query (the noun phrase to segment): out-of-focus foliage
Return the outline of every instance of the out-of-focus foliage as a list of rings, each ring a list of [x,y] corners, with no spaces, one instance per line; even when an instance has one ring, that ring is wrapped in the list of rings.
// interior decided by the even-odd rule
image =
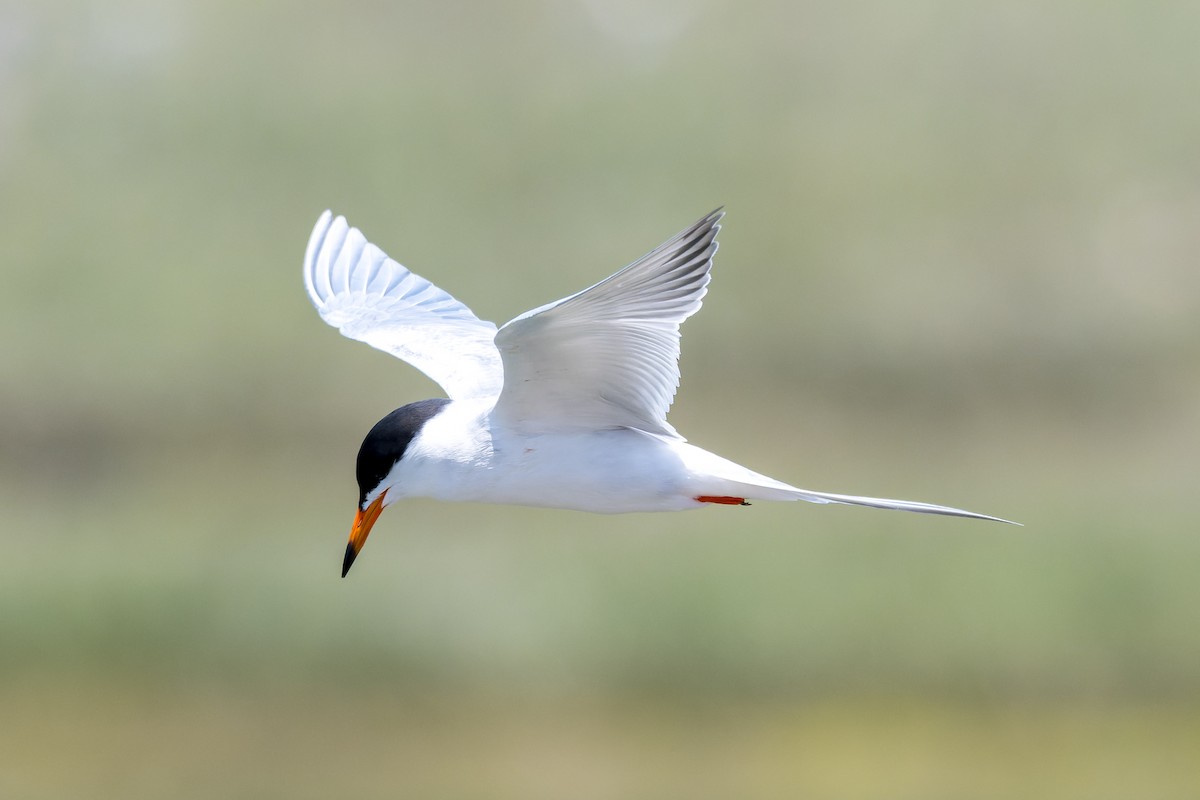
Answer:
[[[1180,797],[1200,794],[1200,600],[1196,444],[1200,436],[1200,103],[1200,7],[1182,4],[602,2],[254,4],[115,2],[0,5],[0,483],[0,797],[39,797]],[[413,501],[387,511],[349,580],[336,579],[355,494],[351,464],[362,434],[387,410],[438,391],[413,370],[325,328],[305,300],[298,267],[310,225],[326,206],[346,215],[393,256],[497,321],[591,284],[721,203],[728,209],[711,295],[684,329],[683,390],[671,420],[695,442],[800,486],[943,502],[1021,520],[1025,529],[806,504],[621,517]]]

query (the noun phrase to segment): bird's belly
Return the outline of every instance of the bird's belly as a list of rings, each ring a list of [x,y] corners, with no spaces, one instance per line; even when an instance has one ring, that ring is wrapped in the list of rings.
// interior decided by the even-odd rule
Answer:
[[[687,492],[687,473],[675,452],[658,439],[635,431],[615,430],[575,435],[569,434],[542,435],[496,442],[492,460],[476,485],[475,496],[455,498],[488,502],[561,508],[601,513],[682,510],[700,505]]]

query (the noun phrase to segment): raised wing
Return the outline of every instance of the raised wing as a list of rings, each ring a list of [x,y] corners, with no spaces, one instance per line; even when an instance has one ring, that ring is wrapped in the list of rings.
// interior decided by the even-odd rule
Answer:
[[[503,326],[496,336],[506,378],[494,413],[507,424],[524,433],[579,431],[626,427],[677,437],[665,417],[679,383],[680,323],[700,308],[707,285],[722,212],[719,208],[621,271],[582,292],[525,313]]]
[[[442,386],[451,399],[497,396],[503,382],[503,367],[493,340],[497,329],[493,322],[480,320],[460,301],[391,259],[340,216],[334,219],[328,210],[321,215],[312,232],[304,259],[304,277],[308,294],[323,319],[347,337],[359,340],[408,362]]]

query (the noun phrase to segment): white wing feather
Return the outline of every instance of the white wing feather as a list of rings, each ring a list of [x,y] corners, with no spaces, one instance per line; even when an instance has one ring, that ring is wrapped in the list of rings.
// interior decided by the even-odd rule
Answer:
[[[340,216],[334,219],[328,210],[318,220],[312,232],[305,255],[304,272],[307,293],[323,319],[347,337],[361,341],[404,360],[437,382],[454,399],[497,396],[503,382],[503,367],[494,342],[496,324],[478,319],[469,308],[441,289],[391,259]]]
[[[665,418],[679,383],[680,323],[699,309],[707,288],[722,210],[716,210],[626,268],[586,290],[521,315],[500,328],[496,338],[505,373],[504,386],[495,409],[496,416],[521,433],[581,431],[625,427],[678,437]]]

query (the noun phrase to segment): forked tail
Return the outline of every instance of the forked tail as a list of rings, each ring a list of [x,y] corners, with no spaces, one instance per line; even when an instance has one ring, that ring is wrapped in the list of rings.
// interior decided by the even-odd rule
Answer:
[[[875,508],[988,520],[1016,525],[1022,524],[1010,520],[957,508],[914,501],[826,493],[789,487],[764,486],[760,488],[762,495],[753,492],[754,487],[747,485],[745,496],[750,499],[799,500],[822,504],[828,503],[854,505]]]
[[[710,498],[735,498],[739,500],[802,501],[821,504],[842,504],[911,512],[981,519],[1016,525],[1022,524],[1001,518],[952,507],[913,501],[827,493],[797,488],[752,471],[735,463],[689,444],[679,442],[673,445],[694,476],[703,476],[702,491],[697,492],[697,499]],[[722,502],[717,500],[708,499],[704,502]]]

